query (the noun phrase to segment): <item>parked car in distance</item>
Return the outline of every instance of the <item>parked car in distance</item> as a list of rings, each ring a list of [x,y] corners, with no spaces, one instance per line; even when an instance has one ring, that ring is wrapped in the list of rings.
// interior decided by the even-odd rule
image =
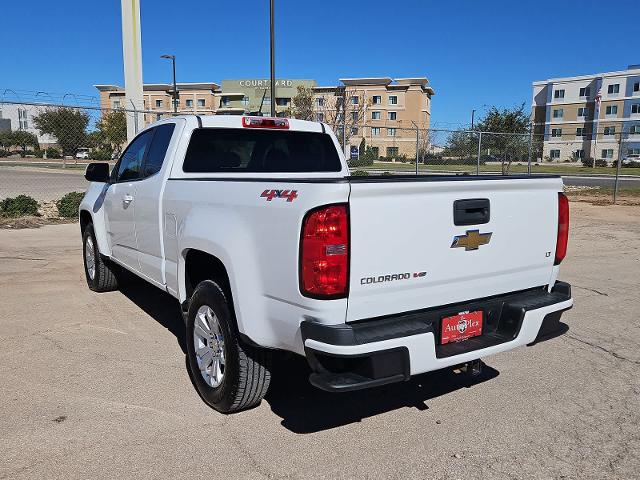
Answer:
[[[463,365],[477,372],[480,358],[543,340],[561,329],[560,314],[573,306],[570,285],[557,280],[568,242],[569,208],[560,176],[430,175],[351,176],[336,136],[326,124],[285,118],[192,115],[163,120],[144,129],[129,144],[110,173],[108,163],[89,163],[85,176],[91,183],[79,208],[86,282],[91,290],[102,292],[117,289],[120,269],[126,269],[178,299],[186,324],[187,361],[200,396],[213,408],[226,413],[258,405],[270,383],[270,358],[275,349],[305,356],[311,368],[310,383],[329,392],[342,392],[405,381],[416,374]]]
[[[75,156],[76,159],[88,159],[89,157],[89,149],[87,148],[79,148],[76,153]]]

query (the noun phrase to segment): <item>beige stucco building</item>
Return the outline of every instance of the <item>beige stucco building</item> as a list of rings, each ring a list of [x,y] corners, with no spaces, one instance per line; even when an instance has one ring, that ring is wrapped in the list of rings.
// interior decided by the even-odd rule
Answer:
[[[350,78],[340,79],[340,85],[318,87],[315,80],[277,79],[276,84],[275,107],[277,116],[284,116],[300,86],[313,90],[315,120],[325,122],[332,126],[338,136],[342,136],[342,119],[346,118],[345,136],[350,147],[359,147],[363,137],[378,156],[393,158],[403,154],[409,157],[415,157],[416,143],[416,126],[421,129],[429,129],[431,113],[431,100],[435,92],[425,77],[391,79],[387,77],[377,78]],[[268,79],[241,79],[237,80],[223,80],[221,85],[214,83],[178,83],[178,112],[200,114],[270,114],[272,97]],[[143,94],[145,111],[140,113],[144,117],[145,125],[172,114],[173,84],[144,84]],[[127,108],[124,88],[116,85],[96,85],[100,95],[101,107],[107,109]]]
[[[579,160],[585,158],[603,159],[609,162],[618,159],[620,140],[622,134],[622,150],[619,156],[624,159],[628,156],[640,154],[640,65],[632,65],[626,70],[583,76],[550,79],[533,83],[532,117],[534,124],[534,134],[544,137],[543,158],[554,161]]]

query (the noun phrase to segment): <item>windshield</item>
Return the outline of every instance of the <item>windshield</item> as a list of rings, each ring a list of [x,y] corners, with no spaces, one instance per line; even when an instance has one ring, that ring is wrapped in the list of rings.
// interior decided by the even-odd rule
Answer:
[[[277,172],[288,173],[311,172],[341,172],[341,164],[334,143],[328,134],[308,132],[273,130],[218,128],[201,128],[193,131],[183,165],[184,172]]]

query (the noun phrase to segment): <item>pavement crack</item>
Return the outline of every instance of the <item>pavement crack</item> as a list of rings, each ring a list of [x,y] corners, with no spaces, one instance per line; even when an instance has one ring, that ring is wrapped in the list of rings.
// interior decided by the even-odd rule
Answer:
[[[609,296],[608,294],[600,291],[596,289],[586,287],[576,286],[578,285],[573,285],[573,287],[584,290],[596,293],[597,294],[604,296]]]
[[[36,261],[45,261],[48,259],[42,258],[23,257],[17,256],[0,256],[0,259],[5,260],[15,260]]]
[[[611,350],[594,343],[593,343],[570,334],[566,334],[566,337],[577,341],[583,344],[602,351],[611,355],[615,358],[620,360],[629,362],[636,365],[640,365],[640,361],[629,358],[619,354]]]

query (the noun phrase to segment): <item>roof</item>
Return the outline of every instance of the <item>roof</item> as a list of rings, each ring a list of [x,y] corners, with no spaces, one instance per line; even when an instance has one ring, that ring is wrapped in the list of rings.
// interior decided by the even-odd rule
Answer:
[[[535,86],[543,86],[550,83],[557,83],[578,81],[591,80],[601,77],[629,76],[634,75],[640,75],[640,68],[630,68],[636,66],[631,65],[629,69],[625,70],[608,72],[598,73],[587,75],[568,77],[561,77],[531,82]]]
[[[179,90],[220,90],[220,85],[212,82],[178,82],[176,85]],[[143,85],[143,91],[164,91],[173,89],[173,84],[163,83],[148,83]],[[98,84],[93,86],[100,91],[123,91],[126,89],[122,86],[111,84]]]
[[[387,85],[392,82],[392,78],[388,77],[365,77],[361,78],[349,78],[339,79],[339,81],[348,86],[355,85]]]

